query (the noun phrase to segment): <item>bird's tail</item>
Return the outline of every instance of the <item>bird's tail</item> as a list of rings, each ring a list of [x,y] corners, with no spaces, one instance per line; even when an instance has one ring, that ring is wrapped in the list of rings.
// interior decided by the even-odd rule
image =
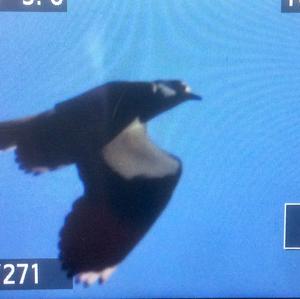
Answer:
[[[0,122],[0,150],[6,150],[10,148],[14,147],[17,145],[18,141],[22,135],[23,130],[24,128],[24,124],[28,123],[32,118],[33,117],[29,117],[27,118],[10,121],[4,122]]]

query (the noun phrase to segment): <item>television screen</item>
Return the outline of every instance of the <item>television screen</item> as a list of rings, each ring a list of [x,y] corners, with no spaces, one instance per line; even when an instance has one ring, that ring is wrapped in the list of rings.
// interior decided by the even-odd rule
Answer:
[[[291,298],[300,297],[300,83],[299,40],[300,20],[300,2],[295,0],[237,1],[215,0],[130,0],[126,1],[58,0],[0,0],[0,294],[0,298],[195,298],[243,298],[254,297]]]

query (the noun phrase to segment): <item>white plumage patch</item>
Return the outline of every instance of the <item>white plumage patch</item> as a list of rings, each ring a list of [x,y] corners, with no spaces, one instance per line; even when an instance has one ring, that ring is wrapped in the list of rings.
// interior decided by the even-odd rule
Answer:
[[[110,267],[105,269],[101,271],[95,272],[96,271],[85,272],[78,274],[75,279],[76,279],[76,282],[81,283],[83,283],[85,286],[89,286],[97,282],[101,284],[105,283],[110,277],[116,269],[116,266],[112,267]]]
[[[2,150],[2,151],[7,152],[13,151],[18,147],[15,145],[8,147]]]
[[[179,167],[179,162],[168,154],[157,147],[150,141],[147,135],[145,125],[138,119],[136,119],[107,145],[102,149],[103,156],[108,165],[115,171],[119,173],[123,177],[130,179],[137,176],[141,176],[149,178],[158,178],[166,176],[166,175],[175,174]]]

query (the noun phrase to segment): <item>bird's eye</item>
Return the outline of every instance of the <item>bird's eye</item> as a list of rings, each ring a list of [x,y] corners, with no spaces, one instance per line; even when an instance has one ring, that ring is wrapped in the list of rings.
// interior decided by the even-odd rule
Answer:
[[[188,85],[184,83],[183,84],[184,88],[184,92],[189,93],[193,92],[192,91],[191,87]]]

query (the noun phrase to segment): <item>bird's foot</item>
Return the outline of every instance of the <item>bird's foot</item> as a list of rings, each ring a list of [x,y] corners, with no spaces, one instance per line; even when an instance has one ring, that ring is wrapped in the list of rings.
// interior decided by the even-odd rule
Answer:
[[[99,284],[102,284],[106,282],[110,277],[116,269],[116,266],[112,267],[110,267],[98,272],[94,271],[86,272],[79,273],[75,278],[76,283],[81,283],[86,287],[88,287],[98,281]]]

